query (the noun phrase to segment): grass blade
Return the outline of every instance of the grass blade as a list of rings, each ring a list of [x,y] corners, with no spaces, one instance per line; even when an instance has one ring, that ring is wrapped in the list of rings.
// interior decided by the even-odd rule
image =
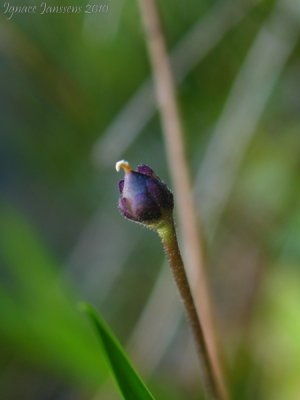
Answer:
[[[127,400],[153,400],[155,399],[131,364],[120,344],[104,321],[99,317],[94,309],[91,305],[81,302],[80,307],[88,316],[95,328],[100,338],[103,348],[117,384],[124,399]]]

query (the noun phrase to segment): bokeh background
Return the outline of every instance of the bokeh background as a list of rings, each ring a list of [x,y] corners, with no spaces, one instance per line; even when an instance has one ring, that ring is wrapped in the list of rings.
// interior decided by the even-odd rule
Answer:
[[[82,299],[92,302],[108,322],[158,399],[202,399],[198,363],[179,299],[158,240],[154,234],[122,219],[117,209],[117,183],[120,178],[113,169],[116,161],[125,157],[133,166],[146,162],[171,186],[162,133],[151,83],[151,75],[137,3],[121,0],[107,0],[105,11],[91,14],[84,13],[86,1],[78,2],[84,11],[78,14],[16,15],[8,21],[1,2],[0,31],[0,345],[0,397],[6,400],[76,399],[107,400],[120,398],[108,373],[100,347],[91,327],[77,309],[77,302]],[[300,201],[300,4],[298,0],[212,0],[196,1],[160,0],[159,6],[178,87],[178,98],[186,134],[185,139],[206,253],[209,279],[213,294],[228,379],[234,399],[292,400],[300,398]],[[50,6],[70,5],[68,1],[46,3]]]

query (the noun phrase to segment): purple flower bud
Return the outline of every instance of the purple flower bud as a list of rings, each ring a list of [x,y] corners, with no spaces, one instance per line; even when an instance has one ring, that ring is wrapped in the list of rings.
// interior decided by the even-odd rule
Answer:
[[[119,181],[119,188],[121,195],[119,202],[119,208],[122,214],[127,218],[137,222],[150,225],[158,222],[172,212],[173,208],[173,196],[171,192],[167,187],[155,174],[151,168],[145,165],[139,165],[137,171],[133,171],[127,162],[123,160],[116,163],[116,170],[119,171],[121,167],[125,173],[124,180]]]

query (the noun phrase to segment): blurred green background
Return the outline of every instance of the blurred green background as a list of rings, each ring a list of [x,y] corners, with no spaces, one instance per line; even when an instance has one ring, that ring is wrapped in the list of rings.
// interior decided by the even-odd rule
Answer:
[[[164,144],[150,79],[151,74],[137,2],[114,0],[93,3],[81,2],[82,12],[77,14],[39,13],[41,3],[31,0],[25,4],[37,5],[36,15],[20,14],[8,19],[2,2],[0,21],[0,394],[4,400],[76,399],[107,400],[120,398],[110,379],[96,338],[85,318],[77,311],[77,302],[82,299],[92,302],[108,322],[158,399],[201,399],[200,370],[183,312],[157,237],[152,233],[124,220],[117,210],[117,183],[120,178],[113,170],[116,161],[125,157],[134,167],[139,163],[147,163],[171,186],[170,175],[167,169]],[[300,2],[296,0],[210,0],[198,1],[160,0],[159,6],[178,87],[178,97],[186,134],[185,138],[207,257],[208,272],[215,303],[220,337],[224,350],[228,379],[233,399],[291,400],[300,398],[300,184]],[[85,13],[86,4],[106,4],[105,12]],[[68,1],[46,3],[50,6],[70,5]]]

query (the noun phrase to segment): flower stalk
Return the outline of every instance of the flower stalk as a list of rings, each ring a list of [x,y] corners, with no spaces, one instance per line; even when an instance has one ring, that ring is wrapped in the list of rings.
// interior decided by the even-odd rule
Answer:
[[[173,215],[174,202],[173,201],[173,194],[154,172],[151,168],[145,165],[139,165],[136,172],[132,169],[127,161],[123,160],[116,163],[116,170],[124,169],[125,178],[119,182],[119,188],[121,196],[119,200],[119,209],[123,216],[128,219],[141,224],[157,232],[161,240],[180,294],[182,298],[186,311],[194,336],[203,372],[203,384],[210,399],[219,400],[219,397],[212,366],[203,330],[195,305],[179,248],[174,224]]]
[[[194,337],[202,368],[203,380],[206,391],[210,398],[215,399],[217,398],[217,394],[215,388],[214,376],[211,368],[209,356],[205,341],[203,330],[199,320],[184,267],[178,244],[176,232],[173,220],[173,218],[170,218],[156,230],[161,240],[166,254],[176,283],[186,311]]]

